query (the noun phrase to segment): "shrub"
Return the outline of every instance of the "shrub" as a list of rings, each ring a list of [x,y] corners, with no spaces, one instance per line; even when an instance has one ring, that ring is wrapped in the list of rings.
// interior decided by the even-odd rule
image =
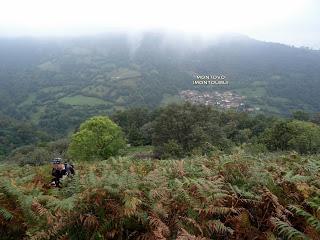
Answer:
[[[97,116],[91,118],[82,124],[81,123],[80,129],[77,133],[73,134],[68,151],[69,156],[75,159],[82,160],[105,159],[111,156],[118,154],[120,150],[125,147],[125,140],[121,128],[113,122],[107,117],[101,116]]]

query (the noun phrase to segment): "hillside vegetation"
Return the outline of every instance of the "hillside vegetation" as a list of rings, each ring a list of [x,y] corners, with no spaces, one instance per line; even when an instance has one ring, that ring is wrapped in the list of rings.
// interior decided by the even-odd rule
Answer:
[[[49,40],[41,39],[0,39],[0,108],[2,114],[19,120],[31,122],[47,133],[59,137],[69,132],[90,116],[112,113],[116,111],[134,107],[154,108],[171,101],[180,101],[179,94],[180,90],[222,91],[231,90],[246,97],[246,104],[260,109],[264,113],[289,116],[291,112],[299,109],[309,112],[320,112],[318,88],[320,88],[318,78],[320,74],[320,55],[318,51],[259,41],[243,36],[226,36],[205,41],[193,36],[168,36],[163,33],[150,32],[137,36],[130,37],[123,34],[112,34],[97,37]],[[193,85],[191,80],[195,80],[195,75],[225,75],[230,86],[202,87]]]
[[[50,179],[50,166],[46,165],[36,167],[27,165],[23,167],[11,164],[0,164],[0,240],[17,239],[75,239],[79,240],[102,239],[246,239],[320,239],[320,155],[301,156],[295,153],[280,153],[257,155],[250,155],[239,148],[230,154],[216,154],[209,157],[194,156],[178,160],[140,160],[131,155],[88,163],[76,162],[77,174],[71,179],[66,180],[62,189],[48,189],[46,185]]]
[[[126,143],[132,146],[153,146],[153,153],[149,155],[155,158],[180,158],[192,155],[209,155],[218,151],[229,153],[235,147],[242,147],[249,150],[253,153],[261,153],[271,151],[287,151],[294,150],[301,154],[316,154],[320,152],[320,121],[319,115],[312,116],[302,111],[297,111],[288,119],[267,116],[262,114],[256,115],[241,112],[229,111],[221,111],[209,106],[185,103],[183,104],[172,104],[152,110],[141,108],[134,108],[115,112],[111,115],[96,116],[89,118],[68,136],[64,135],[57,139],[38,129],[35,125],[24,123],[7,118],[0,119],[0,144],[0,159],[15,163],[39,165],[56,156],[61,156],[66,159],[87,160],[105,159],[117,152],[122,154]],[[56,128],[67,128],[67,122],[56,122]],[[67,153],[71,136],[71,150]],[[87,125],[84,130],[81,125]],[[52,130],[47,125],[46,129]],[[115,139],[119,140],[116,144]]]
[[[66,240],[131,239],[160,240],[173,239],[184,240],[207,239],[320,239],[320,128],[318,118],[310,119],[308,113],[296,111],[290,119],[286,119],[228,111],[219,111],[209,106],[185,103],[171,105],[152,110],[135,108],[116,112],[109,116],[94,116],[82,123],[71,135],[54,141],[41,131],[32,131],[32,125],[24,125],[10,120],[0,121],[2,125],[3,159],[0,163],[0,239],[49,240],[61,239]],[[76,174],[62,180],[62,188],[54,188],[50,185],[51,179],[50,159],[60,156],[66,161],[75,163]]]

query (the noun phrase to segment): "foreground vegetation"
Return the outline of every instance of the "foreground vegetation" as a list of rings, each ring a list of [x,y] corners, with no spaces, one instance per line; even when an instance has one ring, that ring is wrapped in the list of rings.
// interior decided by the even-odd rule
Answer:
[[[104,161],[77,163],[76,175],[65,183],[62,189],[49,189],[45,186],[50,180],[50,165],[20,167],[13,164],[0,164],[0,239],[160,239],[320,239],[320,155],[301,156],[295,152],[251,155],[238,148],[230,154],[215,153],[210,157],[193,156],[179,160],[156,160],[148,159],[140,160],[131,154],[125,157],[110,158]]]

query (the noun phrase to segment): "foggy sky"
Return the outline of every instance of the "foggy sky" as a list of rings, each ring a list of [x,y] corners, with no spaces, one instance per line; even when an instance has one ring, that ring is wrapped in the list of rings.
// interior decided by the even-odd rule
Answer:
[[[298,46],[305,46],[320,49],[320,1],[314,0],[210,0],[163,0],[159,1],[145,0],[41,0],[0,0],[0,37],[33,36],[75,36],[96,34],[119,30],[132,32],[159,29],[169,31],[179,31],[207,36],[228,32],[244,34],[259,40],[277,42]]]

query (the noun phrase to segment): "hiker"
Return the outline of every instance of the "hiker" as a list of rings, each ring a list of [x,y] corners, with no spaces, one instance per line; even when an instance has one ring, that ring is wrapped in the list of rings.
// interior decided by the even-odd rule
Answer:
[[[60,180],[65,178],[65,177],[74,175],[75,173],[74,166],[67,163],[63,163],[61,158],[54,158],[51,162],[53,166],[52,172],[52,176],[54,177],[51,182],[51,186],[61,188],[61,184]]]

